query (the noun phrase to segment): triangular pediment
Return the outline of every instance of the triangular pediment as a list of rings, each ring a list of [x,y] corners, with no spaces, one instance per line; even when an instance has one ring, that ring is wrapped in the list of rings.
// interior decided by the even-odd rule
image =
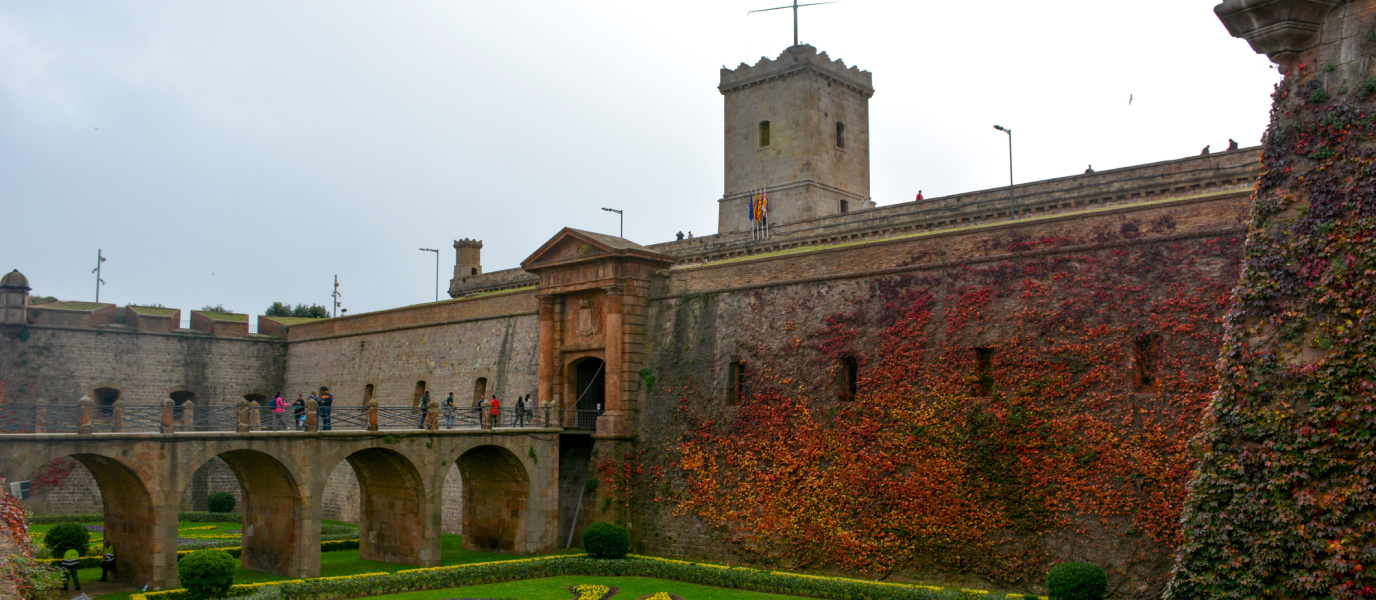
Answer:
[[[527,271],[545,266],[577,262],[585,260],[601,258],[606,255],[627,256],[638,256],[651,259],[660,259],[669,264],[675,259],[625,239],[613,236],[569,228],[564,228],[520,264]]]

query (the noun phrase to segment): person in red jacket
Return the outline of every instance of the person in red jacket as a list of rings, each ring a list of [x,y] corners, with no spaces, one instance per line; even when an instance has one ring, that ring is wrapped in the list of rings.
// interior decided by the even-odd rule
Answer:
[[[915,201],[921,202],[920,201],[924,200],[924,196],[921,189],[919,191],[916,196]]]
[[[494,428],[498,425],[500,418],[500,401],[494,393],[490,401],[490,405],[491,423]]]

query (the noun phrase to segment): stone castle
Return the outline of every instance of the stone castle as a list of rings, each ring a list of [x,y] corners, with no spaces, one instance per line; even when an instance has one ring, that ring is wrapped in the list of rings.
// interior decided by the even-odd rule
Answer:
[[[1012,203],[1007,187],[877,207],[869,193],[868,99],[875,93],[871,74],[801,44],[756,64],[723,70],[725,179],[717,234],[649,245],[567,228],[537,246],[520,268],[483,272],[480,240],[458,240],[450,300],[330,319],[257,318],[257,334],[248,333],[248,315],[191,311],[189,329],[182,329],[180,310],[77,302],[29,303],[30,282],[17,270],[0,279],[0,374],[7,403],[73,407],[85,396],[97,407],[151,405],[229,406],[329,388],[338,406],[414,407],[427,392],[437,400],[452,392],[467,407],[493,395],[508,402],[526,394],[564,410],[586,410],[593,420],[558,434],[558,538],[562,540],[597,519],[627,523],[639,551],[671,556],[1024,586],[1035,569],[1060,559],[1097,558],[1132,595],[1160,589],[1177,532],[1145,515],[1180,506],[1189,460],[1183,446],[1202,413],[1201,384],[1211,380],[1227,290],[1237,278],[1260,150],[1249,148],[1017,185]],[[942,538],[912,523],[901,561],[831,559],[807,537],[869,536],[855,523],[836,531],[796,514],[798,531],[769,540],[746,506],[787,512],[777,500],[734,485],[762,469],[785,477],[792,469],[740,463],[735,456],[776,457],[806,443],[773,445],[758,437],[775,425],[814,440],[864,424],[874,424],[808,461],[818,482],[888,463],[893,469],[876,478],[929,490],[963,480],[960,497],[989,510],[954,538]],[[1060,457],[1040,436],[1077,448],[1070,466],[1119,475],[1101,482],[1116,497],[1094,505],[1043,496],[1057,468],[1001,463],[1021,450]],[[38,512],[79,513],[103,511],[97,479],[79,465],[63,482],[40,490],[29,504]],[[179,492],[183,509],[201,509],[210,491],[243,492],[235,463],[211,458]],[[323,518],[359,519],[357,468],[340,462],[319,499]],[[881,505],[908,517],[957,502],[899,506],[918,491],[884,498],[850,484],[863,509],[817,491],[817,501],[854,516]],[[952,424],[962,427],[955,456],[908,446],[870,447],[885,432],[918,437]],[[1123,466],[1128,448],[1113,446],[1096,426],[1153,451],[1162,472],[1148,474]],[[445,480],[444,530],[462,531],[463,475],[456,466]],[[763,241],[750,233],[749,193],[767,187],[771,235]],[[1071,374],[1039,386],[1040,407],[1020,406],[1032,363]],[[971,445],[1025,410],[1032,418],[998,448]],[[927,370],[906,372],[889,361],[916,346],[948,351],[909,362]],[[965,465],[959,478],[926,470],[936,455]],[[865,463],[844,465],[832,452],[863,454]],[[1176,316],[1189,301],[1203,308],[1187,322]],[[951,561],[952,544],[970,546],[970,555]],[[996,568],[1016,555],[1026,570]],[[860,557],[891,542],[869,539]],[[1076,344],[1102,350],[1076,356]],[[0,473],[12,481],[30,473]]]

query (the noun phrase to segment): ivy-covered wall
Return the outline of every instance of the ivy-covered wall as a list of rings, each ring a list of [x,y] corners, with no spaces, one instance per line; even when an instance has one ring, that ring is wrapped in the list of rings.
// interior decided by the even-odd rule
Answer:
[[[1218,395],[1209,409],[1198,446],[1202,457],[1183,516],[1185,537],[1167,596],[1173,599],[1216,598],[1362,598],[1376,595],[1376,480],[1376,319],[1376,96],[1371,58],[1376,52],[1376,1],[1339,3],[1316,36],[1319,46],[1283,63],[1287,75],[1275,91],[1271,125],[1264,140],[1263,171],[1255,195],[1244,268],[1227,316]]]
[[[1213,388],[1224,313],[1242,253],[1239,204],[1219,203],[970,231],[958,239],[893,245],[884,252],[910,268],[871,277],[812,280],[744,290],[672,294],[652,304],[652,390],[645,391],[637,449],[611,465],[635,480],[638,525],[646,551],[757,564],[1026,589],[1041,584],[1051,563],[1090,559],[1108,569],[1120,594],[1142,597],[1160,594],[1179,535],[1179,514],[1194,459],[1188,447]],[[1214,226],[1183,233],[1175,225],[1209,214]],[[963,247],[954,262],[942,253]],[[742,368],[739,400],[732,389]]]

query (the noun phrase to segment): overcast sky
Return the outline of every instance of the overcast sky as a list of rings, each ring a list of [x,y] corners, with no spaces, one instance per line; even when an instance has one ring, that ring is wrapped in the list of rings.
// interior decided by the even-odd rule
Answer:
[[[0,267],[24,271],[37,294],[92,301],[97,248],[105,252],[103,301],[197,309],[210,304],[259,315],[273,300],[327,304],[335,274],[352,314],[433,300],[435,258],[418,247],[440,248],[441,291],[452,273],[454,238],[482,238],[485,271],[514,267],[564,225],[615,234],[617,219],[599,207],[624,208],[626,237],[643,244],[669,240],[677,230],[714,233],[723,185],[722,98],[717,90],[719,68],[776,56],[793,41],[788,10],[748,15],[746,10],[780,5],[782,0],[438,2],[285,1],[44,2],[0,0]],[[943,2],[914,0],[849,0],[801,10],[801,40],[874,74],[871,105],[872,196],[881,206],[909,200],[920,187],[930,197],[1006,185],[1008,140],[992,124],[1013,128],[1019,182],[1196,155],[1206,143],[1221,151],[1230,137],[1254,146],[1264,131],[1276,71],[1243,41],[1229,37],[1207,1],[1110,2],[1095,0]]]

